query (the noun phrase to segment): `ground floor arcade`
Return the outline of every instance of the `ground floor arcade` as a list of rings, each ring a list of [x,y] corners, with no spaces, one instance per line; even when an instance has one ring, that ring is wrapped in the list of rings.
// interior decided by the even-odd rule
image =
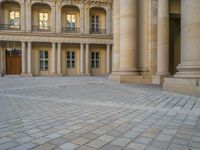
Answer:
[[[110,74],[111,68],[111,48],[112,48],[110,44],[104,45],[106,44],[99,44],[77,43],[60,43],[52,42],[54,43],[46,42],[30,42],[22,41],[24,42],[12,41],[5,41],[1,42],[0,51],[0,55],[1,59],[0,64],[1,74],[4,75],[15,74],[23,76],[49,76],[56,75],[63,76],[61,75],[67,76],[86,75],[99,76],[106,75]]]

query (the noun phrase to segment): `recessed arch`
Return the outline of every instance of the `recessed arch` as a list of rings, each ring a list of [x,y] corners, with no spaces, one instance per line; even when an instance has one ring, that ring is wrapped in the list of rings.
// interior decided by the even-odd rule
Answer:
[[[74,5],[63,5],[61,9],[61,16],[62,32],[80,32],[80,10],[78,6]]]

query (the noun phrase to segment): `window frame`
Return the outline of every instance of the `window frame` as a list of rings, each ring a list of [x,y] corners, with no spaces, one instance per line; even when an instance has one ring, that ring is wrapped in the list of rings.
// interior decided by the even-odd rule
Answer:
[[[98,51],[95,51],[91,52],[91,67],[92,69],[96,69],[100,68],[100,52]],[[98,58],[97,56],[98,53]]]
[[[100,16],[99,15],[93,15],[91,16],[91,29],[93,32],[99,32],[100,29]],[[99,18],[97,19],[97,18]],[[98,20],[98,21],[97,20]]]
[[[38,15],[38,23],[39,29],[44,30],[48,29],[49,25],[49,13],[47,12],[39,12]],[[44,20],[44,14],[47,14],[47,21]],[[40,14],[43,14],[42,20],[41,21]],[[41,22],[42,24],[43,25],[40,24]],[[46,26],[45,24],[46,22]]]
[[[20,24],[20,11],[18,10],[10,10],[9,13],[9,23],[11,28],[19,28]],[[11,15],[12,11],[14,14],[13,13],[13,18],[12,20]],[[17,18],[16,13],[18,13],[18,17]]]
[[[47,50],[40,50],[39,53],[39,61],[40,67],[39,65],[40,71],[48,71],[49,69],[49,51]],[[42,54],[43,57],[41,57],[41,52]],[[46,52],[47,54],[47,59],[46,56]],[[46,64],[47,62],[47,66],[46,68]],[[40,63],[43,62],[42,64]]]
[[[74,14],[70,13],[72,14],[66,14],[65,18],[66,20],[65,24],[66,28],[71,30],[75,30],[77,26],[77,16],[78,15]],[[73,21],[73,17],[72,17],[73,15],[75,20],[73,23],[72,19]],[[68,20],[68,16],[70,16],[70,20]],[[73,24],[74,23],[74,26],[70,26]],[[68,23],[68,21],[69,21],[69,22]],[[68,25],[69,25],[69,26],[68,27]]]
[[[68,70],[69,69],[75,69],[76,67],[76,52],[74,51],[67,51],[67,56],[66,61]]]

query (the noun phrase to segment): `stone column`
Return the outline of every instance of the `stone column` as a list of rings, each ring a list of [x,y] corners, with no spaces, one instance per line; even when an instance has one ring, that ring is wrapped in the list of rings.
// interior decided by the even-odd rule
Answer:
[[[62,75],[62,60],[61,47],[61,43],[58,43],[57,57],[57,73],[58,75]]]
[[[149,48],[149,16],[149,0],[139,0],[139,58],[140,58],[139,62],[140,66],[140,70],[141,70],[143,75],[145,75],[148,71],[149,73],[149,58],[148,58],[150,50],[149,52]]]
[[[82,42],[80,45],[80,74],[83,75],[84,73],[84,45]]]
[[[56,43],[53,42],[52,45],[52,75],[56,75]]]
[[[137,41],[137,0],[120,0],[120,75],[125,76],[129,76],[138,75],[138,60]]]
[[[110,55],[111,51],[110,53],[110,44],[108,44],[107,47],[107,53],[106,58],[107,56],[107,62],[106,60],[107,64],[107,75],[111,74],[110,73],[110,63],[111,65]]]
[[[22,50],[22,73],[21,74],[22,76],[26,74],[26,42],[23,41],[21,44]]]
[[[53,33],[55,33],[56,29],[56,25],[55,27],[56,23],[55,20],[56,22],[56,17],[55,19],[56,15],[56,6],[54,5],[52,5],[51,10],[51,25],[50,25]]]
[[[4,16],[0,15],[0,24],[3,24],[3,20],[2,17]],[[0,6],[0,14],[3,14],[1,6],[1,3]]]
[[[84,34],[84,29],[85,31],[84,26],[85,28],[84,24],[85,22],[84,15],[84,5],[81,5],[80,10],[80,33],[83,34]]]
[[[27,70],[28,76],[33,76],[32,71],[32,43],[30,42],[28,42],[28,57],[27,62],[28,60],[27,64],[28,68]]]
[[[31,4],[29,3],[30,4],[26,4],[26,32],[31,32],[32,26],[32,22],[31,17],[32,19],[31,14],[32,14],[31,10],[32,12],[31,8]]]
[[[85,55],[86,57],[85,61],[86,69],[85,73],[86,75],[90,75],[90,65],[89,67],[90,63],[90,59],[89,56],[90,56],[89,49],[89,44],[86,44],[86,51]]]
[[[186,0],[182,0],[182,9],[181,7],[182,13],[182,19],[181,26],[182,30],[181,33],[182,37],[181,46],[181,63],[178,65],[177,70],[180,71],[175,74],[175,77],[182,78],[189,78],[194,79],[192,78],[200,79],[200,1],[198,0],[192,0],[188,1]]]
[[[164,82],[164,89],[169,91],[178,92],[195,96],[200,97],[200,44],[200,1],[198,0],[182,0],[181,7],[181,58],[181,62],[176,69],[180,72],[177,72],[174,76],[174,78],[166,78]]]
[[[119,34],[120,30],[120,0],[114,0],[113,13],[113,27],[114,35],[113,44],[114,42],[113,49],[113,62],[112,71],[112,75],[115,75],[116,73],[119,69],[119,65],[120,59],[119,54],[120,56],[120,32]]]
[[[156,75],[153,80],[153,83],[158,84],[162,84],[164,80],[164,78],[170,75],[169,70],[169,0],[158,0],[158,23],[157,40],[157,71]]]
[[[26,24],[25,17],[26,19],[25,14],[25,6],[22,2],[21,7],[21,31],[23,31],[24,33],[25,29],[25,22]]]
[[[3,75],[3,60],[5,60],[3,59],[3,50],[2,47],[0,47],[0,77]],[[1,46],[1,45],[0,45]]]
[[[106,19],[106,27],[107,35],[110,35],[111,33],[111,8],[109,7],[107,8]]]
[[[56,13],[56,31],[57,33],[61,33],[62,29],[61,20],[61,8],[60,3],[56,5],[56,10],[57,8]]]
[[[89,21],[90,15],[89,10],[90,12],[90,8],[89,4],[85,4],[85,9],[84,13],[85,17],[85,34],[89,34],[90,30],[90,25]]]

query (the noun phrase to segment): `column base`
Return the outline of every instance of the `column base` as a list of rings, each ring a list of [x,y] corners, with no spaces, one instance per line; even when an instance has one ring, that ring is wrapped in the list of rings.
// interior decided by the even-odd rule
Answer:
[[[0,77],[3,77],[3,75],[4,74],[0,73]]]
[[[152,80],[151,76],[147,76],[137,75],[138,76],[132,75],[125,75],[115,74],[111,74],[110,76],[109,74],[109,79],[115,82],[122,83],[131,83],[146,84],[152,84]]]
[[[164,83],[164,79],[170,76],[168,75],[154,75],[152,78],[152,83],[158,85],[162,85]]]
[[[175,78],[165,78],[163,86],[163,89],[170,92],[174,92],[184,94],[193,96],[198,97],[200,97],[200,79],[191,79]]]
[[[27,73],[22,73],[21,72],[20,77],[33,77],[33,74]]]

